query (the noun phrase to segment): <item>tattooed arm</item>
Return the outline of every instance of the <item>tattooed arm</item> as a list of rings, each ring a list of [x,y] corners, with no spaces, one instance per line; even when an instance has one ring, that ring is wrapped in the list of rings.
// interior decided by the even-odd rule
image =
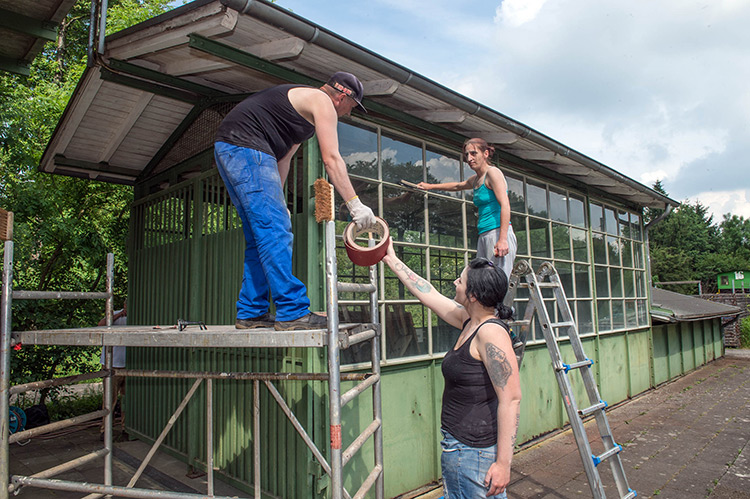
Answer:
[[[427,281],[423,278],[419,276],[406,266],[396,255],[391,241],[388,248],[387,253],[383,260],[411,293],[423,304],[429,308],[445,321],[455,327],[461,327],[466,319],[468,319],[468,314],[464,308],[453,300],[441,294]]]
[[[503,491],[510,481],[510,469],[517,432],[520,413],[521,389],[517,363],[509,336],[505,329],[501,326],[496,324],[486,324],[481,327],[472,347],[476,346],[476,350],[485,366],[498,398],[498,408],[497,412],[498,426],[497,454],[495,463],[492,464],[485,478],[485,485],[490,485],[488,496],[495,495]]]

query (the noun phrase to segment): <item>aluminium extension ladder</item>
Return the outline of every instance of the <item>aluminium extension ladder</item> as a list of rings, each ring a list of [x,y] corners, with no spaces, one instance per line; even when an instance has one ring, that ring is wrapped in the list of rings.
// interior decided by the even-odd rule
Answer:
[[[558,384],[594,499],[606,499],[605,491],[597,466],[608,459],[621,499],[632,499],[638,494],[629,488],[620,455],[622,447],[614,441],[605,411],[608,404],[601,399],[591,367],[594,362],[585,355],[575,322],[557,271],[550,262],[543,262],[535,273],[527,261],[517,261],[509,279],[509,288],[504,303],[512,307],[518,288],[528,289],[530,298],[522,320],[511,322],[511,326],[520,326],[520,333],[513,345],[519,364],[519,368],[534,313],[536,313],[539,327],[543,333],[552,362]],[[594,415],[605,451],[598,456],[593,453],[583,423],[585,416]],[[578,409],[569,375],[570,371],[579,371],[591,406]],[[563,362],[558,342],[567,338],[575,355],[575,361],[570,363]],[[543,293],[543,289],[550,289],[553,295],[559,322],[553,322],[544,299],[549,293]]]

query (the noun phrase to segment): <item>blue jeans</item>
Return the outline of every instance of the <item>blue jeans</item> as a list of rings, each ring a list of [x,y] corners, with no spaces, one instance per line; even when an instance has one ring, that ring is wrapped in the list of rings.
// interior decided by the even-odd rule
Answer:
[[[261,316],[269,311],[269,290],[276,308],[276,320],[281,321],[295,320],[309,313],[309,302],[305,285],[292,274],[292,249],[293,237],[290,218],[286,206],[276,160],[273,156],[262,152],[217,141],[215,145],[215,157],[218,169],[231,200],[241,220],[246,243],[244,258],[244,274],[237,304],[237,319],[251,319]]]
[[[443,478],[444,494],[445,499],[486,499],[488,488],[483,484],[487,471],[496,458],[496,445],[488,448],[479,448],[471,447],[458,441],[449,433],[441,429],[443,437],[441,444],[442,449],[441,464]],[[506,491],[492,497],[489,499],[507,499]]]

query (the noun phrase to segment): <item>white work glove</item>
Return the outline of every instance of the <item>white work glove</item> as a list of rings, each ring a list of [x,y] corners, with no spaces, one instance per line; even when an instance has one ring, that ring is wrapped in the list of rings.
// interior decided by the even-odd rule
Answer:
[[[376,221],[375,216],[372,210],[361,202],[358,196],[356,196],[345,203],[351,215],[357,229],[358,230],[362,230],[376,225]]]

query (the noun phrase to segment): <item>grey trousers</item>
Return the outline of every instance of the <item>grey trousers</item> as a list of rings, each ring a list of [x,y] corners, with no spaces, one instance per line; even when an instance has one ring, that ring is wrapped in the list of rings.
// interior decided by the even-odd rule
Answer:
[[[507,237],[509,249],[509,253],[503,257],[498,257],[494,255],[494,248],[500,236],[500,227],[480,234],[477,243],[477,257],[481,257],[489,259],[497,267],[502,268],[508,278],[512,270],[517,251],[517,240],[511,224],[508,229],[508,233]]]

